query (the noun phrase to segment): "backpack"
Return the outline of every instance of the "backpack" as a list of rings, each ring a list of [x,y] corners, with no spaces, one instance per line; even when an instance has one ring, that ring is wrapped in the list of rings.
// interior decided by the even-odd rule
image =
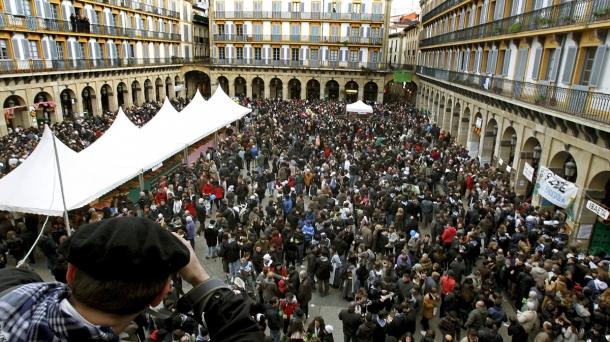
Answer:
[[[239,217],[240,223],[245,224],[247,224],[248,219],[249,215],[249,211],[247,206],[244,206],[239,212]]]
[[[217,255],[220,257],[225,257],[226,255],[226,249],[224,243],[224,242],[218,245]]]

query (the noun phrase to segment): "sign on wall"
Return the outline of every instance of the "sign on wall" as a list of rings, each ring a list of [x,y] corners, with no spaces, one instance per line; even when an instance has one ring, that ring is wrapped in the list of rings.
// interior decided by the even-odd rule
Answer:
[[[610,217],[610,212],[601,206],[594,202],[590,200],[586,203],[586,207],[597,215],[606,220]]]
[[[404,82],[408,83],[411,82],[412,78],[412,72],[408,71],[395,71],[394,74],[394,82]]]
[[[571,204],[577,196],[578,188],[575,184],[565,180],[554,173],[547,168],[541,166],[538,181],[538,187],[539,185],[538,193],[555,205],[565,208]]]
[[[535,170],[534,169],[529,163],[525,162],[523,171],[523,175],[531,182],[533,182],[533,178]]]

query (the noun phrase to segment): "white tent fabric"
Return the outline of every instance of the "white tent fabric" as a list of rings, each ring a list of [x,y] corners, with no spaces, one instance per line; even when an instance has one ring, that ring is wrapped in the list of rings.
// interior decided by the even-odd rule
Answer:
[[[215,92],[208,102],[211,106],[219,110],[218,114],[222,113],[222,116],[226,118],[233,118],[233,121],[227,121],[227,123],[240,119],[245,115],[251,112],[251,108],[244,107],[236,103],[226,95],[226,94],[222,89],[222,87],[218,86]]]
[[[131,179],[141,172],[162,161],[193,143],[249,113],[250,109],[240,106],[232,101],[221,90],[215,93],[215,106],[208,102],[198,93],[193,100],[182,112],[178,113],[167,99],[157,115],[141,129],[133,125],[121,110],[110,129],[93,144],[83,151],[76,153],[54,137],[50,129],[46,128],[40,142],[24,163],[0,180],[0,210],[13,211],[46,215],[61,216],[64,210],[53,144],[55,138],[62,177],[67,210],[77,209]],[[129,153],[134,146],[144,149],[143,153]]]
[[[372,107],[366,104],[359,100],[358,101],[353,103],[346,106],[346,111],[349,112],[368,113],[372,113],[373,111]]]
[[[57,151],[60,162],[66,205],[68,210],[82,207],[96,198],[124,183],[134,176],[134,169],[106,166],[101,168],[97,165],[82,162],[75,152],[56,139],[50,129],[45,128],[43,136],[35,149],[25,161],[25,162],[0,180],[0,210],[14,211],[46,215],[61,216],[64,210],[53,144],[53,138],[56,142]]]
[[[96,141],[77,155],[85,163],[92,163],[101,167],[107,164],[112,165],[134,168],[136,174],[143,170],[146,170],[182,150],[185,147],[181,144],[167,142],[162,139],[146,139],[146,135],[130,121],[120,108],[117,116],[109,129]],[[133,149],[130,147],[139,147],[149,151],[154,151],[154,153],[132,153]]]

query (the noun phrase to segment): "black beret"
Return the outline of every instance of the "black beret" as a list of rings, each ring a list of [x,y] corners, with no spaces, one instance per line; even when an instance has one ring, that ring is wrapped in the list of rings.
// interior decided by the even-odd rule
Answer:
[[[59,246],[59,253],[63,255],[67,261],[96,279],[101,280],[117,280],[139,282],[165,279],[188,264],[190,257],[190,251],[179,239],[166,230],[149,219],[136,217],[120,217],[100,221],[82,226]]]

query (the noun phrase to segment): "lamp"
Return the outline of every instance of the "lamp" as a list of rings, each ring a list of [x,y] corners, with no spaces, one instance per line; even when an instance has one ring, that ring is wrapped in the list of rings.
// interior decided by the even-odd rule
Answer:
[[[511,137],[511,146],[516,146],[518,137],[516,134],[513,134]]]
[[[82,91],[84,92],[82,93],[84,98],[87,98],[89,95],[88,89],[87,91],[86,89]]]
[[[536,160],[540,159],[541,155],[542,149],[540,145],[536,145],[538,146],[534,147],[533,154],[533,159],[537,159]]]
[[[62,97],[63,101],[67,101],[68,99],[68,94],[64,92],[62,95]]]
[[[101,93],[103,96],[107,95],[107,92],[106,87],[104,87],[101,89]]]
[[[122,92],[122,87],[123,86],[119,85],[117,87],[117,92],[120,93]]]
[[[136,88],[136,87],[135,83],[132,83],[131,87],[134,92]]]
[[[572,177],[575,175],[576,171],[576,164],[571,160],[564,165],[564,175],[567,177]]]
[[[493,131],[494,136],[496,136],[498,132],[498,127],[499,126],[495,125],[494,124]]]
[[[12,98],[8,100],[7,104],[9,108],[12,107],[16,106],[15,105],[15,103]]]

